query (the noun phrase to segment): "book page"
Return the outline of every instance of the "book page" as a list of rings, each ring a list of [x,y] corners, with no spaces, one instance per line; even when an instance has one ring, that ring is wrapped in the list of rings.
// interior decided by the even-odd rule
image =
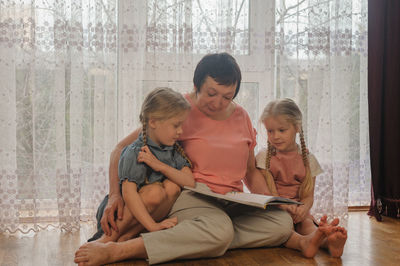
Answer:
[[[267,205],[290,204],[302,204],[302,203],[281,197],[270,196],[258,194],[239,192],[229,192],[225,194],[226,195],[213,192],[209,189],[207,185],[200,183],[196,183],[196,188],[186,187],[183,188],[205,195],[226,200],[235,202],[247,205],[261,208],[265,209]]]

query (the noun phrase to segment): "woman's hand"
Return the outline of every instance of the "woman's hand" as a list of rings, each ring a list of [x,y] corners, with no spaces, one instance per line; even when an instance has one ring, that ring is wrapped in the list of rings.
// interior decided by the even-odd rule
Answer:
[[[117,232],[119,232],[115,220],[115,214],[117,211],[117,218],[122,221],[123,216],[124,202],[121,196],[122,195],[109,195],[109,197],[107,205],[105,209],[104,210],[102,218],[100,222],[102,228],[104,232],[107,236],[111,236],[111,229],[112,229]]]
[[[164,164],[157,159],[152,153],[148,147],[147,145],[141,148],[141,150],[138,155],[137,161],[139,162],[143,162],[149,166],[155,171],[160,172]]]
[[[156,223],[149,228],[146,228],[151,232],[157,231],[174,227],[178,222],[178,221],[177,217],[172,217],[174,218],[169,218],[165,219],[162,221],[158,223]]]

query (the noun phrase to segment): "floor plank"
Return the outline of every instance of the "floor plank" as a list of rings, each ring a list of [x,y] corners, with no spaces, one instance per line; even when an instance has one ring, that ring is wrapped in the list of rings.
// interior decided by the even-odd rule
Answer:
[[[230,251],[220,258],[176,261],[162,264],[172,266],[200,266],[204,265],[229,266],[277,265],[281,266],[292,265],[355,265],[359,266],[370,265],[400,265],[400,219],[383,217],[384,221],[381,223],[367,216],[365,211],[361,212],[350,212],[347,228],[349,237],[342,257],[338,259],[330,257],[327,252],[320,250],[313,259],[305,259],[299,252],[283,248],[273,248],[241,249]],[[84,224],[79,232],[69,233],[61,232],[56,229],[40,232],[32,237],[10,237],[0,234],[0,265],[45,265],[74,265],[73,260],[75,250],[93,233],[94,228]],[[114,266],[141,265],[147,265],[146,260],[131,260],[110,265]]]

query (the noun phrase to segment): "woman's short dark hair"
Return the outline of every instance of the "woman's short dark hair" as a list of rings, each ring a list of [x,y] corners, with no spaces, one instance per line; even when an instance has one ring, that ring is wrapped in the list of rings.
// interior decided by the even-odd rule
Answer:
[[[196,93],[198,92],[208,76],[214,79],[218,84],[227,86],[231,85],[236,84],[236,89],[233,98],[235,98],[239,91],[241,82],[241,72],[239,67],[235,59],[229,54],[224,52],[225,53],[219,53],[209,54],[203,57],[197,65],[194,73],[193,82],[196,89]]]

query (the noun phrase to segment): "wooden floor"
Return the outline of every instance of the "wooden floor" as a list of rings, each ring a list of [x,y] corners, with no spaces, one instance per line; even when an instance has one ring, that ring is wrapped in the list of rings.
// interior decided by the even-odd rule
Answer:
[[[363,212],[350,212],[348,226],[348,240],[346,244],[344,253],[341,259],[330,258],[325,251],[320,250],[314,259],[305,259],[296,251],[283,248],[271,248],[245,249],[229,251],[222,257],[214,259],[188,260],[162,264],[172,266],[225,265],[235,266],[252,265],[353,265],[361,266],[372,265],[400,265],[400,219],[383,217],[384,221],[380,223],[373,218],[369,218],[364,210]],[[0,235],[0,265],[74,265],[73,260],[75,250],[93,233],[93,228],[84,227],[77,233],[60,233],[59,230],[43,231],[32,237],[17,238]],[[145,260],[133,260],[112,264],[113,266],[140,265],[147,265]]]

